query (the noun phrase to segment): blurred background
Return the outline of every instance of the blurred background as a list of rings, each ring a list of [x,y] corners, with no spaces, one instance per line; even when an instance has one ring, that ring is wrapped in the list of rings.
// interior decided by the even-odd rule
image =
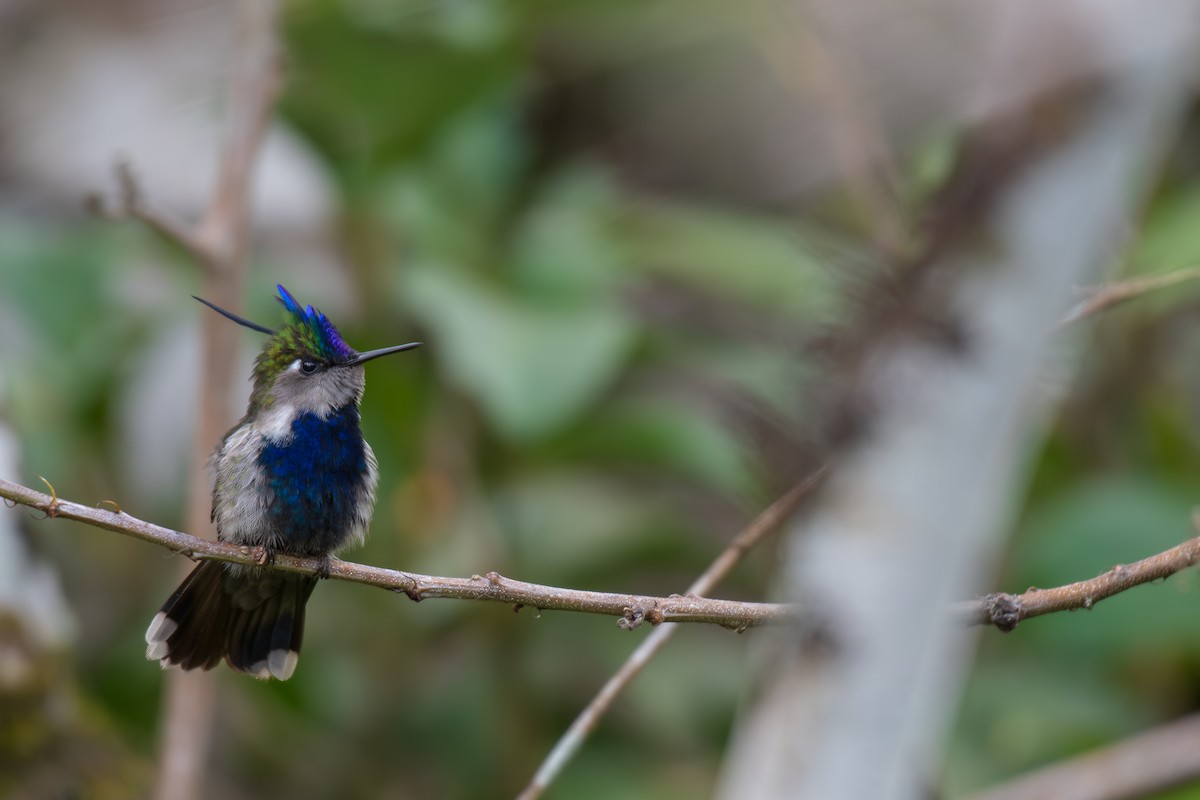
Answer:
[[[681,592],[751,517],[822,462],[849,423],[829,401],[839,346],[877,307],[879,281],[926,242],[928,207],[967,165],[968,143],[1003,104],[1079,79],[1049,57],[998,83],[987,45],[1004,32],[1038,30],[1048,53],[1088,47],[1085,33],[1026,18],[998,28],[992,12],[933,3],[820,5],[624,0],[563,3],[471,0],[292,0],[281,9],[285,86],[257,168],[246,316],[276,325],[275,283],[325,311],[360,350],[419,338],[426,348],[370,366],[362,419],[382,474],[370,541],[349,560],[454,577],[489,571],[556,586],[655,594]],[[235,23],[232,2],[3,0],[0,20],[0,476],[36,487],[45,475],[63,497],[90,504],[110,498],[134,516],[181,528],[189,470],[208,454],[192,452],[200,339],[199,273],[188,254],[139,225],[98,219],[84,211],[85,196],[114,191],[113,165],[127,157],[152,202],[195,220],[212,192]],[[289,683],[260,683],[220,668],[209,794],[228,798],[513,796],[578,711],[642,638],[603,618],[443,600],[419,604],[363,586],[326,582],[313,597],[302,664]],[[23,797],[144,796],[153,781],[164,674],[144,657],[143,631],[183,568],[161,549],[71,523],[39,523],[22,509],[4,510],[0,573],[0,793]],[[1200,471],[1199,284],[1181,284],[1086,323],[1083,364],[1051,425],[991,590],[1060,585],[1183,541]],[[1033,620],[1008,636],[986,631],[939,783],[952,797],[1200,708],[1200,590],[1192,573],[1109,600],[1094,612]],[[753,686],[757,634],[689,626],[632,687],[551,791],[553,798],[693,798],[710,793],[737,707]],[[1161,274],[1200,263],[1200,148],[1194,106],[1148,180],[1150,196],[1112,275]],[[748,557],[718,595],[766,599],[777,556],[770,543]],[[247,378],[261,339],[243,331],[238,372]],[[251,386],[245,381],[226,422],[236,422]]]

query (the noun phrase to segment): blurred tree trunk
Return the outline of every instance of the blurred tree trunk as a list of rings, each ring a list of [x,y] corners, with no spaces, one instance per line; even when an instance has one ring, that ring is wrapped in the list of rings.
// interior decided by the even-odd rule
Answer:
[[[1135,3],[1076,3],[1059,9],[1086,47],[1054,55],[1084,59],[1065,68],[1079,78],[1049,99],[1044,86],[1011,92],[1011,81],[1033,79],[1028,68],[1044,55],[1025,52],[1033,37],[1013,29],[991,76],[1000,92],[1025,98],[1001,124],[981,128],[983,147],[975,154],[990,202],[963,206],[959,232],[926,269],[922,314],[941,314],[959,334],[955,343],[915,333],[876,338],[857,380],[867,422],[858,438],[842,452],[815,513],[792,529],[782,591],[806,609],[806,623],[778,646],[763,687],[735,731],[718,794],[722,798],[913,798],[932,795],[941,769],[942,740],[970,661],[975,633],[953,628],[945,611],[952,601],[986,592],[1002,533],[1010,524],[1025,461],[1041,430],[1050,397],[1042,371],[1051,345],[1062,344],[1052,330],[1070,304],[1072,286],[1098,280],[1134,210],[1142,179],[1186,99],[1196,21],[1188,3],[1168,3],[1145,15]],[[1014,141],[1024,151],[1014,161],[1000,156]]]

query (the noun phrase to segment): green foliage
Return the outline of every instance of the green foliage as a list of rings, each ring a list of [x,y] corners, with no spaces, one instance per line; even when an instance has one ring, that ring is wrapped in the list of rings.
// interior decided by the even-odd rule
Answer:
[[[499,434],[519,442],[532,440],[554,432],[578,416],[614,379],[633,343],[633,324],[617,306],[584,300],[575,307],[561,303],[522,302],[457,278],[447,270],[408,271],[404,287],[407,304],[439,343],[438,357],[450,379],[478,399]]]
[[[277,281],[332,315],[348,342],[360,350],[419,337],[428,346],[369,374],[363,427],[379,458],[382,478],[371,540],[348,557],[417,571],[466,575],[491,570],[547,583],[663,594],[682,591],[775,487],[758,466],[749,422],[794,420],[810,366],[798,355],[796,330],[825,325],[839,313],[836,283],[792,221],[689,198],[645,194],[594,153],[551,156],[532,118],[532,89],[540,80],[536,41],[575,39],[600,58],[623,29],[609,14],[632,14],[645,50],[670,26],[634,5],[568,10],[555,4],[304,2],[287,7],[288,83],[280,113],[333,177],[350,266],[348,294],[363,299],[364,317],[338,314],[284,264],[256,264],[248,280],[247,316],[267,322],[279,318],[272,287]],[[645,635],[617,631],[612,621],[460,603],[422,604],[355,586],[322,585],[312,600],[302,666],[287,685],[260,684],[223,671],[210,790],[223,796],[386,796],[491,797],[515,794],[573,715]],[[50,475],[64,497],[114,497],[131,511],[178,527],[190,449],[187,404],[178,394],[192,368],[167,350],[207,312],[192,302],[191,264],[136,227],[98,224],[39,227],[13,222],[0,234],[1,327],[18,346],[2,361],[4,410],[24,439],[29,472]],[[748,640],[719,631],[687,631],[633,689],[564,777],[562,797],[694,797],[711,785],[740,691]],[[180,570],[178,562],[132,542],[62,530],[62,566],[88,633],[78,652],[80,691],[146,765],[154,760],[160,671],[142,658],[141,631]],[[766,587],[742,574],[736,592],[761,597]],[[262,338],[244,331],[245,367]],[[152,485],[134,466],[152,459]]]
[[[850,317],[855,295],[838,265],[865,261],[862,230],[818,230],[797,224],[793,208],[768,213],[683,192],[651,192],[625,174],[602,146],[576,146],[533,113],[545,94],[591,80],[637,86],[646,61],[682,74],[735,13],[722,3],[630,2],[530,3],[306,0],[287,6],[288,83],[280,114],[332,175],[347,262],[345,296],[361,300],[362,317],[335,320],[359,350],[420,337],[426,348],[369,369],[363,423],[380,461],[382,479],[371,541],[347,558],[423,572],[466,575],[489,570],[551,584],[663,594],[680,591],[790,476],[769,475],[762,429],[797,435],[816,425],[804,403],[824,378],[807,348],[815,334]],[[321,585],[312,602],[304,655],[292,682],[267,685],[222,672],[211,794],[238,797],[511,797],[576,713],[645,634],[616,631],[612,621],[464,603],[421,603],[355,586]],[[132,511],[178,527],[191,442],[177,379],[192,367],[175,363],[165,413],[155,416],[140,385],[153,382],[164,347],[182,338],[200,315],[190,265],[137,228],[68,220],[56,225],[0,220],[0,394],[4,415],[23,440],[26,473],[50,476],[64,497],[118,499]],[[1200,332],[1188,317],[1200,281],[1106,316],[1067,415],[1055,422],[995,588],[1060,585],[1145,556],[1185,539],[1200,464],[1195,413]],[[1200,696],[1200,642],[1194,577],[1185,575],[1103,602],[1092,611],[1028,621],[1009,637],[986,631],[946,764],[946,789],[961,792],[1120,737],[1195,706]],[[710,792],[737,702],[747,686],[754,635],[689,629],[640,677],[550,796],[692,798]],[[178,560],[114,535],[38,528],[61,567],[86,633],[75,655],[80,697],[142,768],[154,759],[160,670],[142,659],[141,631],[179,573]],[[1155,274],[1200,262],[1200,193],[1185,180],[1160,189],[1129,259],[1129,274]],[[903,156],[905,192],[923,198],[952,170],[957,131],[928,132]],[[282,280],[308,303],[324,304],[281,263],[255,264],[246,298],[251,319],[276,319],[272,285]],[[732,578],[730,595],[764,596],[764,577],[748,566]],[[164,483],[148,485],[131,464],[153,458]],[[135,445],[126,419],[155,428]]]

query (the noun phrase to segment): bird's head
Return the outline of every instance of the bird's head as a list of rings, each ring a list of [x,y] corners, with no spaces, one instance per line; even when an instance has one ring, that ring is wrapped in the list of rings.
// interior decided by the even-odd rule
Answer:
[[[302,306],[283,286],[278,285],[279,299],[285,310],[285,324],[276,330],[259,325],[198,298],[201,302],[241,325],[271,335],[255,362],[249,414],[290,408],[293,414],[313,413],[323,417],[333,410],[360,399],[365,385],[363,364],[372,359],[418,347],[421,343],[415,342],[359,353],[348,345],[332,322],[312,305]]]

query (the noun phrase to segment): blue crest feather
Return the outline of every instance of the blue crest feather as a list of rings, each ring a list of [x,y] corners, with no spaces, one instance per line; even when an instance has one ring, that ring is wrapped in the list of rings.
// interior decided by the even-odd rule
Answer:
[[[280,283],[277,287],[279,294],[279,300],[292,319],[292,324],[309,331],[312,343],[319,348],[324,355],[335,360],[348,360],[357,355],[356,351],[348,345],[332,322],[322,313],[311,305],[303,307]]]

